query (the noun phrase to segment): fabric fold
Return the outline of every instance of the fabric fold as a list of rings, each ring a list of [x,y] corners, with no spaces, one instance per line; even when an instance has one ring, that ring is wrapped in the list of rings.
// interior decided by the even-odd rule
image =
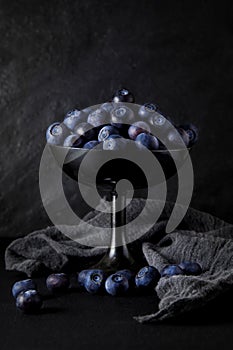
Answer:
[[[161,277],[155,289],[159,299],[159,305],[155,305],[155,310],[151,310],[151,314],[133,317],[141,323],[161,321],[175,317],[183,313],[202,306],[217,296],[233,286],[233,226],[209,214],[189,208],[182,222],[174,232],[166,235],[165,228],[174,204],[169,202],[165,204],[158,201],[151,201],[145,213],[149,217],[163,206],[163,210],[158,221],[152,225],[146,233],[138,237],[136,230],[141,228],[132,226],[127,233],[132,240],[130,247],[135,258],[139,260],[146,259],[147,263],[161,271],[163,267],[169,264],[178,264],[184,261],[193,261],[199,263],[204,271],[198,276],[191,276],[181,275],[169,277]],[[62,234],[56,227],[49,227],[32,233],[22,238],[17,239],[8,246],[5,253],[5,265],[7,270],[18,270],[31,276],[35,273],[42,273],[46,268],[50,271],[60,271],[70,264],[78,271],[89,266],[106,252],[106,247],[100,246],[91,247],[85,244],[89,239],[93,239],[106,241],[110,233],[110,215],[104,209],[106,204],[100,203],[96,210],[88,214],[77,227],[63,227],[67,235]],[[145,206],[145,199],[133,199],[127,208],[127,222],[134,220]],[[96,227],[104,227],[109,229],[102,231],[105,236],[101,236],[101,229],[96,231]],[[90,224],[88,232],[85,231],[85,221]]]

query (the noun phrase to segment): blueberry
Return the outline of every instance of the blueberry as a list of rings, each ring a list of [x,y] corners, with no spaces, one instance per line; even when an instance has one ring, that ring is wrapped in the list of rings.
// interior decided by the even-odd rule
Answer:
[[[161,275],[161,277],[169,276],[180,275],[184,275],[184,271],[177,265],[168,265],[164,267],[160,273]]]
[[[114,126],[120,127],[122,123],[127,124],[131,124],[134,118],[134,114],[132,110],[129,107],[122,105],[119,106],[114,108],[111,112],[111,121]]]
[[[159,143],[158,139],[154,136],[146,133],[140,133],[136,138],[135,140],[137,144],[139,147],[140,148],[146,147],[147,148],[150,150],[155,150],[159,149]]]
[[[46,280],[46,285],[49,291],[56,293],[57,292],[62,292],[67,290],[69,286],[69,281],[68,276],[64,273],[56,273],[49,275]]]
[[[114,108],[114,104],[111,102],[106,102],[102,104],[100,108],[104,110],[109,113]]]
[[[188,143],[188,136],[185,131],[182,131],[182,128],[178,129],[172,128],[174,129],[169,130],[167,134],[167,139],[169,146],[169,148],[174,149],[183,148],[185,144],[186,146]]]
[[[188,135],[189,137],[189,145],[187,146],[191,147],[192,146],[197,142],[198,138],[198,128],[194,125],[190,123],[191,124],[180,125],[180,128],[184,129]]]
[[[69,134],[70,133],[66,127],[66,126],[58,122],[56,122],[49,126],[46,132],[46,137],[47,143],[57,145],[62,145],[64,140]]]
[[[152,113],[150,117],[148,119],[149,123],[155,127],[162,127],[166,124],[167,120],[167,118],[166,118],[161,114],[157,112],[153,112],[155,113]]]
[[[71,130],[74,130],[75,126],[80,123],[85,121],[86,115],[84,112],[77,109],[74,110],[70,111],[66,114],[66,115],[64,119],[63,124],[66,125],[67,128]]]
[[[109,138],[103,141],[103,149],[106,150],[120,150],[125,149],[129,141],[123,138],[119,135],[110,135]]]
[[[25,279],[27,280],[23,280],[15,282],[13,286],[12,287],[12,294],[15,299],[18,295],[20,293],[27,290],[32,289],[36,289],[36,285],[34,281],[31,279]]]
[[[94,106],[89,106],[83,109],[82,110],[87,116],[91,113],[96,109]]]
[[[40,295],[37,291],[33,289],[30,289],[26,291],[22,291],[17,297],[16,302],[16,307],[25,313],[35,313],[39,311],[42,305],[42,299]]]
[[[119,134],[119,130],[115,127],[111,125],[106,125],[108,126],[105,126],[99,131],[98,138],[99,141],[103,141],[105,140],[111,135],[115,134],[115,135]]]
[[[121,124],[117,123],[117,124],[112,123],[112,125],[116,127],[118,129],[118,133],[121,134],[119,135],[125,138],[129,138],[128,131],[128,130],[130,126],[130,124]]]
[[[154,288],[157,284],[160,278],[160,274],[156,268],[152,266],[146,266],[141,269],[140,269],[135,278],[135,283],[137,287],[142,288],[150,289]]]
[[[189,145],[189,136],[187,132],[182,128],[178,128],[177,130],[179,133],[186,147]]]
[[[199,263],[193,262],[185,261],[181,263],[178,266],[183,270],[186,275],[198,275],[202,273],[202,268]]]
[[[105,272],[102,270],[100,270],[96,269],[98,270],[90,270],[86,273],[84,281],[84,286],[87,291],[92,294],[95,294],[103,290],[106,278]]]
[[[74,133],[80,136],[84,136],[87,140],[92,140],[96,139],[98,134],[98,130],[91,125],[91,124],[85,122],[78,124],[74,129]]]
[[[135,99],[133,95],[128,89],[124,88],[117,90],[114,94],[112,98],[112,101],[116,103],[121,102],[135,103]]]
[[[102,126],[100,125],[107,124],[109,120],[108,114],[104,109],[100,109],[100,108],[92,112],[88,115],[87,122],[95,127]]]
[[[117,271],[117,274],[120,274],[127,278],[128,281],[130,286],[133,286],[135,282],[135,275],[131,270],[127,269],[122,269],[124,270]]]
[[[92,149],[97,146],[98,146],[100,142],[96,140],[93,140],[89,141],[83,145],[83,148],[86,149]]]
[[[83,270],[79,272],[77,277],[78,283],[81,287],[84,287],[84,283],[85,283],[86,276],[89,272],[91,270],[87,269],[85,270]]]
[[[107,279],[105,283],[105,288],[107,292],[113,296],[122,295],[126,293],[128,291],[129,287],[129,283],[128,279],[122,274],[117,273],[110,275]]]
[[[67,136],[65,140],[64,141],[63,146],[66,147],[70,147],[81,148],[84,144],[86,142],[86,138],[85,140],[84,136],[80,136],[72,134],[72,135]]]
[[[138,114],[142,119],[146,119],[150,117],[151,117],[151,116],[158,108],[157,106],[151,103],[146,103],[140,107],[138,113]]]
[[[150,128],[148,124],[145,122],[141,121],[137,121],[130,126],[128,130],[128,134],[130,138],[130,139],[135,140],[137,136],[141,133],[148,133],[150,132]]]

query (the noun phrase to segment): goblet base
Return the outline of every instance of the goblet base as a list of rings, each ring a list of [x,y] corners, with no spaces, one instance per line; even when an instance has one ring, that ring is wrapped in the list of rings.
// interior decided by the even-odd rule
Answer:
[[[129,269],[134,272],[138,271],[139,267],[140,268],[138,264],[133,258],[129,252],[127,247],[126,245],[124,246],[115,248],[114,250],[114,254],[111,254],[111,247],[109,250],[102,258],[99,262],[92,266],[91,265],[91,269],[101,269],[109,273],[113,273],[120,270],[125,269]]]

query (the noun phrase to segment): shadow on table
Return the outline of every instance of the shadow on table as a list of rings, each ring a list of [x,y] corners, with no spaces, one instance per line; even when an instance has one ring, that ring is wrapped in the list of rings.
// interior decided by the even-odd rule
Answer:
[[[164,321],[163,324],[173,324],[185,326],[196,325],[209,325],[220,324],[233,323],[233,287],[231,289],[214,299],[204,306],[181,315],[172,320]]]

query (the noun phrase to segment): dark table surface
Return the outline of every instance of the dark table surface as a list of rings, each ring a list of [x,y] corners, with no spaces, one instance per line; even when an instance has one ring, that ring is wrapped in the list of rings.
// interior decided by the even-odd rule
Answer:
[[[161,324],[140,324],[133,319],[133,315],[140,315],[156,311],[158,302],[155,294],[147,295],[134,295],[126,297],[113,297],[105,295],[94,296],[73,290],[66,294],[55,298],[46,293],[44,282],[44,278],[37,278],[38,287],[41,293],[47,295],[42,312],[38,315],[25,315],[16,310],[14,300],[11,294],[11,287],[14,282],[26,276],[17,272],[6,271],[4,267],[4,252],[9,240],[2,238],[1,243],[0,289],[0,332],[0,350],[55,349],[68,349],[75,348],[88,350],[94,347],[114,349],[187,349],[191,350],[212,349],[232,349],[233,341],[233,310],[232,291],[228,291],[225,295],[211,303],[206,307],[195,311],[176,320]]]

